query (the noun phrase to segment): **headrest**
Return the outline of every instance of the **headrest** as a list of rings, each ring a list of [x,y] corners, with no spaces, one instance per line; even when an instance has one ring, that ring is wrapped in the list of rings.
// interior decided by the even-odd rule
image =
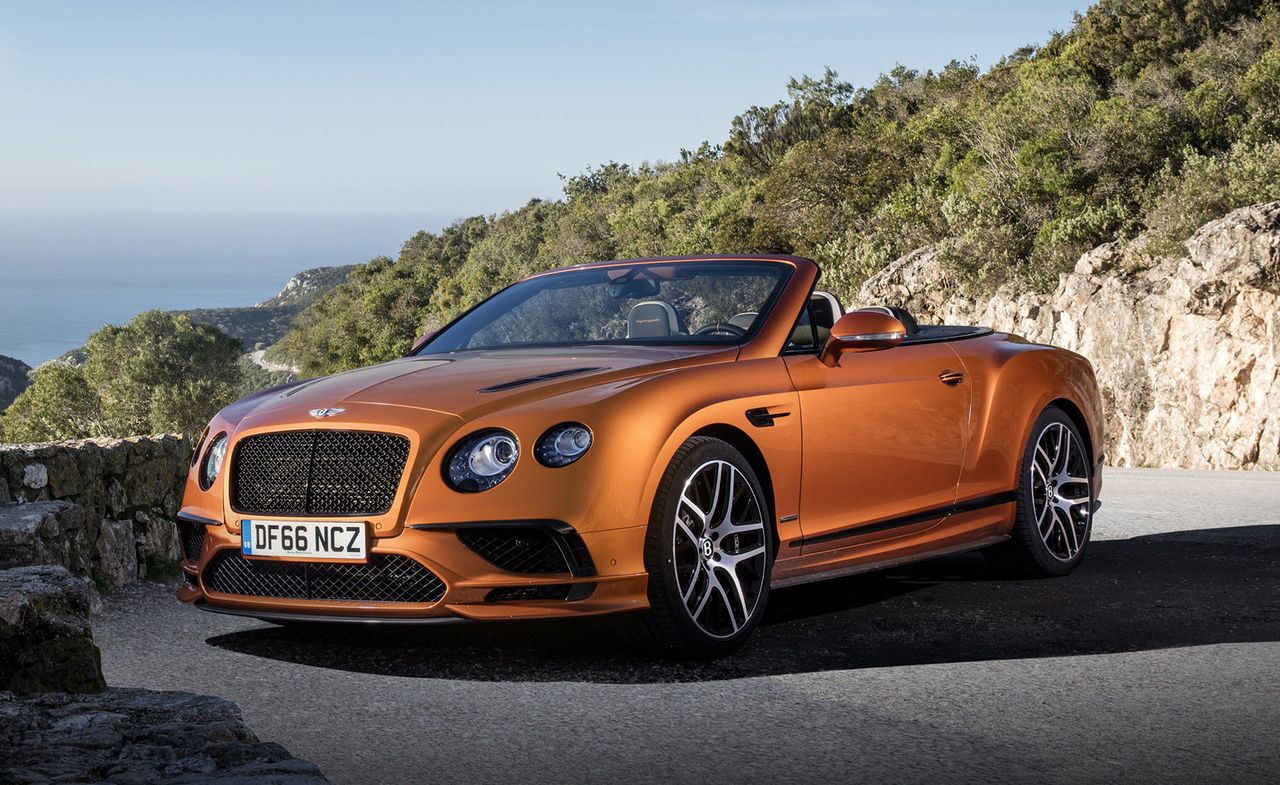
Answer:
[[[642,338],[665,337],[679,333],[679,322],[675,309],[667,302],[654,300],[639,303],[631,308],[627,318],[627,338]]]
[[[866,311],[882,313],[889,315],[901,322],[906,329],[906,335],[912,335],[919,333],[918,323],[912,315],[904,309],[891,306],[870,306],[857,309],[859,311]]]
[[[837,319],[843,315],[843,310],[837,298],[828,292],[820,291],[813,291],[810,302],[810,311],[813,322],[816,326],[831,328]]]
[[[745,330],[750,330],[758,315],[756,312],[744,312],[735,315],[728,320],[728,323]]]

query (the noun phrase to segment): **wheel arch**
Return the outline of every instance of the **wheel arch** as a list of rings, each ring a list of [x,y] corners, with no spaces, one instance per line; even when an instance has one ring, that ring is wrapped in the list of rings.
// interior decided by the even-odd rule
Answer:
[[[1063,411],[1079,431],[1085,443],[1086,453],[1090,458],[1091,464],[1096,458],[1097,454],[1094,449],[1093,437],[1088,421],[1080,407],[1069,398],[1059,397],[1049,402],[1046,407],[1055,407]]]
[[[718,439],[728,444],[738,451],[752,468],[764,492],[770,523],[768,528],[773,538],[774,551],[776,555],[779,542],[775,494],[772,475],[767,461],[758,445],[746,432],[735,426],[727,423],[713,423],[702,427],[693,433],[690,437],[705,436]]]

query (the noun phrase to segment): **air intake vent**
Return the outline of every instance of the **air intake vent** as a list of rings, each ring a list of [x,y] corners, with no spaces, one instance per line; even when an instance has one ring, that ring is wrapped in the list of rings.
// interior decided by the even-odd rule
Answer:
[[[531,527],[486,528],[460,528],[457,534],[463,544],[497,567],[510,572],[526,574],[538,574],[567,573],[571,571],[564,551],[556,540],[556,535],[544,529]]]
[[[383,603],[435,603],[445,594],[445,584],[431,570],[411,558],[397,554],[373,554],[367,563],[328,563],[267,561],[246,559],[238,551],[222,551],[215,556],[203,575],[207,589],[220,593],[245,596]]]
[[[202,551],[206,533],[204,525],[187,521],[179,521],[177,525],[180,542],[184,560],[193,562],[198,561]]]
[[[231,484],[231,504],[240,513],[311,516],[340,515],[375,515],[387,512],[392,504],[409,455],[409,440],[401,436],[374,432],[310,430],[255,434],[240,440],[233,452]]]

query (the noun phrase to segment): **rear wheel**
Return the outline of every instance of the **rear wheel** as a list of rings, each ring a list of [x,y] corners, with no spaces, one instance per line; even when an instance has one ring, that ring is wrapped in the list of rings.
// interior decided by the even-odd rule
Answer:
[[[993,562],[1011,574],[1023,577],[1049,577],[1065,575],[1074,570],[1082,560],[1090,539],[1095,503],[1092,490],[1092,463],[1081,434],[1072,420],[1060,408],[1048,407],[1035,422],[1024,450],[1017,501],[1017,513],[1011,540],[989,552]]]
[[[649,576],[650,609],[640,624],[640,634],[651,645],[674,656],[707,657],[728,653],[742,645],[758,625],[768,596],[773,547],[767,502],[757,477],[747,461],[730,444],[708,437],[693,437],[680,447],[666,470],[654,502],[645,545],[645,561]]]

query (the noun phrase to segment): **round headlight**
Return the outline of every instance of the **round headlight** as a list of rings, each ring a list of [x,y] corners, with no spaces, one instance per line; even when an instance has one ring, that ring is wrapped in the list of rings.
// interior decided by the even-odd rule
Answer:
[[[573,463],[585,454],[592,444],[592,435],[589,429],[578,423],[565,423],[553,427],[541,436],[535,447],[535,456],[541,464],[551,467],[561,467]]]
[[[219,475],[227,450],[228,442],[226,433],[220,433],[211,440],[200,472],[201,489],[207,490],[211,487]]]
[[[451,451],[446,467],[447,477],[451,486],[460,491],[477,492],[489,489],[506,479],[514,468],[519,458],[519,445],[513,434],[500,430],[491,430],[476,433],[459,442]]]

